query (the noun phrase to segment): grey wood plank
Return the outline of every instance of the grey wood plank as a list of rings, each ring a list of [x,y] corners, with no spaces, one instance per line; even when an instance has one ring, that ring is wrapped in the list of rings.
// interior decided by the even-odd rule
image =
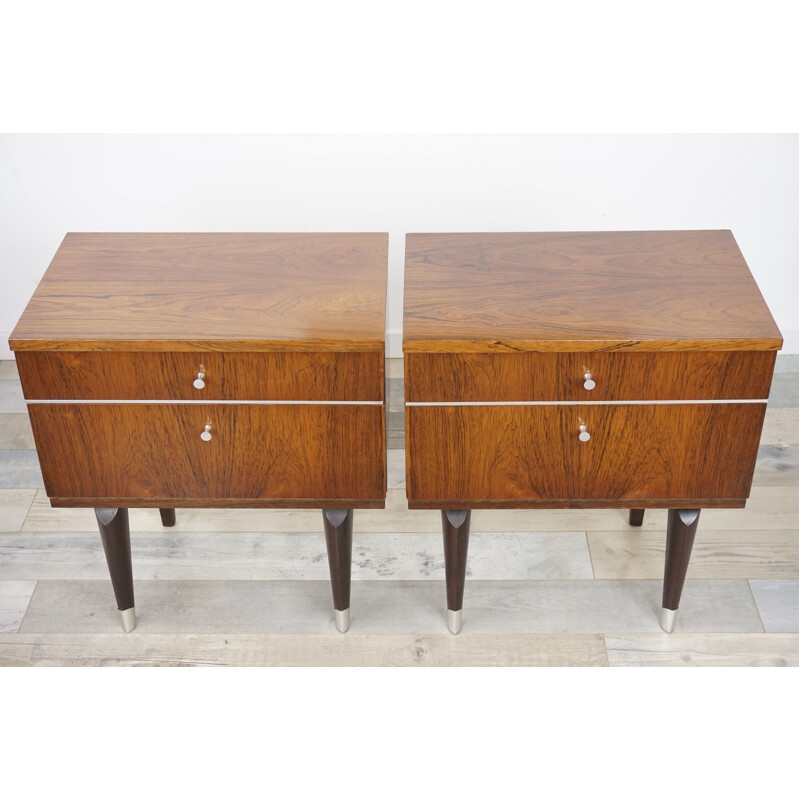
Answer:
[[[798,373],[774,373],[768,401],[768,407],[798,407]]]
[[[787,354],[779,353],[776,359],[775,372],[780,373],[792,372],[796,373],[800,372],[800,357],[796,354]]]
[[[386,416],[386,425],[387,449],[397,449],[406,447],[405,446],[404,412],[399,412],[387,411]]]
[[[623,509],[599,510],[481,510],[473,511],[471,528],[474,533],[501,531],[510,532],[620,530],[627,526],[627,511]],[[278,510],[178,509],[176,530],[215,532],[317,532],[322,529],[320,512],[315,510]],[[703,511],[701,527],[710,530],[781,530],[796,529],[798,524],[797,486],[756,486],[745,509],[708,509]],[[404,490],[388,490],[385,509],[355,511],[354,532],[424,532],[441,533],[441,516],[437,510],[409,510]],[[96,523],[92,511],[85,509],[52,509],[44,491],[38,491],[23,527],[24,532],[95,531]],[[154,531],[162,529],[158,511],[147,509],[133,509],[130,513],[131,530]],[[667,513],[664,509],[646,513],[642,530],[666,531]]]
[[[44,486],[36,450],[0,450],[0,488],[27,488],[36,489]]]
[[[35,489],[0,489],[0,532],[13,532],[20,531],[37,492]]]
[[[0,382],[0,413],[27,413],[27,406],[23,396],[21,386],[19,382],[14,380],[4,380]]]
[[[132,555],[135,579],[195,580],[200,579],[255,580],[327,580],[329,576],[324,534],[238,533],[221,534],[170,532],[133,534]],[[589,580],[594,576],[584,533],[524,533],[475,534],[471,540],[467,576],[481,580],[564,579]],[[11,579],[104,579],[108,575],[99,535],[82,533],[9,534],[0,537],[0,574]],[[352,570],[354,580],[445,580],[441,534],[354,534]]]
[[[402,379],[404,376],[404,358],[386,358],[386,367],[385,374],[388,379]]]
[[[689,579],[792,578],[798,575],[798,531],[710,531],[703,528],[702,518],[693,549],[688,574]],[[666,534],[630,528],[620,531],[591,531],[587,535],[595,577],[599,579],[656,579],[663,576]]]
[[[19,381],[19,376],[15,360],[0,360],[0,380],[12,380]]]
[[[761,444],[758,451],[758,457],[753,480],[754,485],[777,485],[798,486],[798,445],[765,445]]]
[[[381,666],[570,666],[585,667],[608,666],[602,635],[497,634],[452,636],[448,634],[420,636],[411,635],[317,634],[142,634],[135,631],[131,634],[17,634],[0,637],[0,666]]]
[[[328,581],[136,581],[137,632],[146,633],[332,633],[333,622],[331,591]],[[464,608],[464,633],[651,633],[659,630],[661,581],[474,581],[468,582]],[[445,593],[442,581],[354,581],[351,598],[353,634],[380,633],[438,634],[445,632]],[[26,633],[92,633],[117,632],[119,622],[109,581],[43,580],[38,582],[19,632]],[[747,581],[711,581],[686,581],[676,632],[764,632]]]
[[[18,630],[28,607],[30,599],[35,588],[36,581],[0,580],[0,633],[11,633]]]
[[[35,446],[28,414],[16,414],[0,413],[0,450],[33,450]]]
[[[760,444],[797,445],[799,438],[798,409],[794,408],[767,408]]]
[[[405,399],[404,396],[404,381],[402,379],[387,379],[386,384],[386,405],[387,411],[394,412],[404,412]]]
[[[798,580],[758,580],[751,580],[750,584],[765,631],[770,632],[798,632]]]
[[[606,635],[605,639],[610,666],[627,667],[645,666],[694,667],[719,666],[751,667],[798,667],[798,636],[790,634],[708,634],[674,633],[643,635]]]
[[[389,449],[387,452],[387,485],[389,489],[405,490],[405,449]]]

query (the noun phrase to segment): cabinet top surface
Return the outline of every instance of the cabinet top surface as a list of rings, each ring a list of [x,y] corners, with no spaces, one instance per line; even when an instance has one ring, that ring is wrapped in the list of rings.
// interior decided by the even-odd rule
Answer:
[[[143,350],[384,350],[388,234],[372,233],[68,233],[64,239],[9,339],[13,350]]]
[[[404,345],[405,352],[452,352],[618,350],[773,350],[781,348],[781,335],[730,231],[705,231],[408,234],[406,242]]]

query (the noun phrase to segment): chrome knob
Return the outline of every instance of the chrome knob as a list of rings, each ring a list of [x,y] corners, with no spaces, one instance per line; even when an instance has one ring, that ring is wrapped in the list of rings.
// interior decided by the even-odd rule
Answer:
[[[591,390],[595,388],[596,384],[592,377],[591,372],[586,372],[584,376],[584,388],[587,390]]]
[[[201,432],[200,437],[203,441],[209,441],[213,438],[211,432],[212,428],[211,424],[206,424],[204,430]]]
[[[193,383],[194,388],[200,390],[205,387],[205,383],[204,379],[205,375],[202,371],[197,373],[197,376]]]
[[[579,426],[579,437],[578,437],[581,442],[588,442],[591,437],[587,429],[586,425],[583,424]]]

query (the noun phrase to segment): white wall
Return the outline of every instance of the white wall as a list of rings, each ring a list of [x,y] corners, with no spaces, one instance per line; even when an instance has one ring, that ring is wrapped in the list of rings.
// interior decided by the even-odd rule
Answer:
[[[66,231],[388,231],[390,235],[390,271],[387,327],[390,355],[401,356],[404,233],[424,231],[577,230],[731,228],[786,340],[783,352],[798,353],[798,138],[794,135],[458,135],[338,136],[273,135],[7,135],[0,139],[0,357],[8,357],[7,338]]]

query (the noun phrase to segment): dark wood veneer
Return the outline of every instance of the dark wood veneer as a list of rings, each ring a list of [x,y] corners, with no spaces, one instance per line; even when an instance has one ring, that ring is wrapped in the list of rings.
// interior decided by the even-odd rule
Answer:
[[[451,233],[407,234],[406,246],[404,352],[564,352],[618,350],[664,351],[777,350],[783,341],[730,230],[711,231],[650,231],[529,233]]]
[[[385,308],[388,235],[380,233],[68,233],[9,339],[12,350],[189,351],[384,351]]]
[[[106,404],[53,404],[28,406],[46,489],[50,497],[101,497],[145,500],[152,506],[163,507],[162,498],[269,500],[313,498],[385,500],[386,486],[384,417],[382,406],[322,405]],[[212,426],[212,441],[202,441],[200,435],[208,421]]]
[[[24,352],[17,353],[17,362],[26,399],[164,400],[229,400],[382,401],[384,397],[384,356],[382,352],[237,352],[233,353],[209,352]],[[202,370],[205,386],[201,389],[194,388],[193,381]]]
[[[461,508],[479,507],[488,501],[540,505],[550,501],[555,508],[571,502],[619,500],[621,506],[640,507],[639,500],[714,500],[720,498],[742,499],[748,497],[766,405],[754,404],[623,405],[619,406],[424,406],[406,408],[408,496],[411,501],[449,501]],[[583,443],[577,439],[581,420],[586,424],[592,440]]]
[[[409,353],[404,361],[408,402],[452,402],[579,401],[763,399],[768,398],[776,352],[651,352],[612,353],[604,352],[561,353]],[[590,390],[584,389],[584,375],[589,372],[596,385]]]

